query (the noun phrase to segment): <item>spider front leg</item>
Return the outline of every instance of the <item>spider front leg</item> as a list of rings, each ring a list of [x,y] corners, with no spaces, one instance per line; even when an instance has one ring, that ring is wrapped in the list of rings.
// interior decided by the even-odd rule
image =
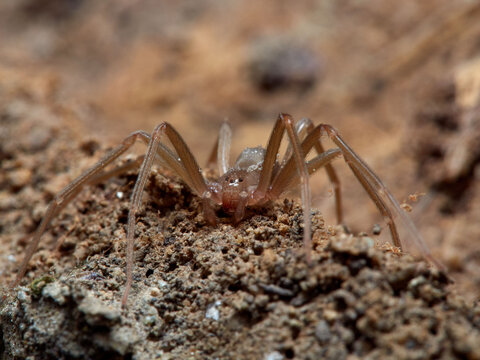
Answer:
[[[346,162],[367,193],[373,201],[382,215],[386,218],[392,237],[395,246],[399,247],[403,250],[413,247],[420,251],[421,255],[432,263],[439,269],[446,270],[444,265],[434,258],[428,247],[412,221],[404,212],[394,197],[374,172],[370,168],[353,150],[343,139],[331,125],[321,124],[316,127],[320,136],[325,132],[330,138],[340,149]],[[408,232],[409,237],[401,239],[398,234],[397,227],[394,220],[395,216],[404,225]],[[410,239],[411,243],[407,241]]]
[[[267,147],[258,185],[256,190],[252,196],[252,203],[261,204],[273,198],[271,192],[273,170],[278,154],[281,141],[286,130],[292,148],[293,154],[292,158],[295,162],[296,167],[301,183],[301,193],[304,217],[304,250],[307,263],[311,263],[311,236],[310,232],[311,226],[310,214],[311,206],[311,195],[309,182],[308,169],[304,159],[304,155],[297,132],[295,128],[293,118],[287,114],[281,113],[277,119],[271,134]]]
[[[336,172],[332,165],[327,161],[324,166],[328,177],[333,187],[335,200],[335,204],[337,223],[342,225],[343,221],[343,217],[342,202],[341,194],[340,181]],[[304,122],[307,129],[307,135],[314,131],[314,127],[313,122],[309,119],[305,118],[300,121]],[[325,153],[325,150],[319,138],[314,144],[315,149],[318,155]]]
[[[339,224],[343,223],[343,215],[340,180],[333,166],[328,162],[322,162],[322,166],[324,166],[328,177],[333,187],[334,192],[335,204],[337,223]],[[313,122],[307,118],[303,118],[295,125],[295,130],[302,142],[315,129]],[[314,147],[319,156],[325,152],[325,150],[319,138],[319,139],[312,144],[309,144],[308,149],[302,145],[302,149],[305,156],[310,151],[311,145]],[[292,147],[290,143],[288,147],[283,161],[286,162],[291,158]],[[318,169],[321,166],[317,166]]]
[[[393,215],[390,209],[382,199],[376,189],[380,190],[390,195],[392,200],[396,202],[389,192],[373,172],[353,151],[340,137],[336,131],[331,126],[322,124],[310,130],[307,136],[302,143],[302,150],[306,155],[315,145],[319,152],[320,138],[325,131],[332,137],[332,141],[339,147],[338,151],[341,152],[345,160],[350,167],[357,178],[374,202],[381,213],[387,219],[392,234],[392,238],[395,246],[401,246],[397,230],[393,219]],[[292,180],[295,165],[293,159],[290,159],[278,174],[272,186],[271,190],[272,196],[278,196],[288,188]],[[316,157],[314,163],[322,162],[326,166],[329,162],[327,152],[322,152],[323,156]],[[366,180],[365,174],[370,174],[371,179],[376,181],[373,183]]]
[[[341,154],[342,155],[354,174],[386,220],[390,229],[394,245],[399,247],[404,250],[412,246],[419,251],[424,258],[428,260],[440,269],[445,270],[445,266],[435,259],[410,218],[405,214],[398,203],[393,196],[373,171],[368,166],[346,143],[334,128],[329,125],[321,124],[309,130],[307,135],[301,144],[301,151],[306,155],[314,146],[319,153],[321,149],[320,139],[323,134],[327,134],[330,138],[338,147],[325,151],[307,163],[308,172],[311,173],[320,167],[328,165],[330,162]],[[291,157],[282,167],[273,181],[269,193],[269,198],[275,198],[279,196],[296,180],[295,173],[296,161]],[[398,234],[395,217],[404,225],[408,232],[412,243],[407,242],[408,237],[401,240]]]
[[[149,135],[142,131],[138,131],[131,134],[123,140],[121,144],[116,147],[112,150],[93,166],[85,171],[72,182],[59,192],[50,203],[44,216],[40,224],[36,230],[30,243],[27,248],[25,256],[21,264],[14,281],[10,284],[10,288],[17,286],[25,274],[30,260],[38,247],[41,237],[49,225],[52,220],[65,206],[69,204],[82,189],[86,185],[105,177],[107,175],[101,173],[104,168],[124,153],[139,139],[144,141],[149,139]]]
[[[226,173],[230,168],[229,160],[230,154],[232,131],[230,124],[225,120],[220,127],[218,136],[215,144],[211,152],[206,166],[212,168],[216,163],[218,167],[218,174],[219,176]]]
[[[187,184],[191,187],[192,191],[204,199],[204,206],[207,206],[206,214],[210,206],[207,200],[212,196],[203,177],[200,172],[198,164],[193,155],[184,141],[175,129],[169,123],[162,123],[155,128],[150,138],[144,160],[140,169],[139,174],[132,193],[128,218],[127,237],[127,263],[126,272],[127,280],[122,301],[122,307],[126,307],[128,296],[133,280],[134,250],[134,237],[136,213],[140,207],[144,188],[149,175],[156,155],[160,154],[170,167],[178,170],[177,172]],[[163,135],[167,136],[175,149],[179,159],[175,158],[172,153],[161,144],[161,139]]]

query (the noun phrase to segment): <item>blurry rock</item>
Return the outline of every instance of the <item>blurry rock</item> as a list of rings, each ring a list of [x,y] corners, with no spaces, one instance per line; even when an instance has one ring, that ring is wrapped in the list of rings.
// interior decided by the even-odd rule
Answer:
[[[43,18],[50,20],[62,20],[68,17],[74,16],[76,12],[81,6],[85,2],[82,0],[46,0],[42,1],[29,0],[20,2],[22,11],[25,15],[34,19]]]
[[[120,314],[119,309],[112,306],[105,305],[102,301],[90,295],[83,300],[79,306],[79,311],[83,313],[85,317],[87,323],[92,326],[102,326],[100,325],[110,326],[120,321]]]
[[[480,57],[476,57],[461,64],[455,69],[454,76],[455,89],[457,94],[456,101],[461,108],[472,108],[478,105],[480,98]]]
[[[257,40],[252,46],[248,65],[248,69],[251,81],[258,89],[268,92],[272,92],[284,89],[299,91],[305,91],[311,88],[317,82],[321,75],[322,70],[322,66],[321,62],[313,51],[308,48],[285,39],[275,37]]]

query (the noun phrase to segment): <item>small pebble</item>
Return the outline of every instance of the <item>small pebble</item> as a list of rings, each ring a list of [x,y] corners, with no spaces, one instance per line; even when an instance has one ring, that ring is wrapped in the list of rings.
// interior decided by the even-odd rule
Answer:
[[[331,338],[331,334],[330,329],[328,323],[324,320],[320,320],[316,326],[315,329],[315,336],[318,341],[323,344],[328,342]]]
[[[267,360],[283,360],[284,358],[284,356],[280,353],[278,351],[274,351],[265,355],[264,359]]]
[[[70,291],[68,287],[57,282],[46,284],[42,290],[42,295],[50,298],[59,305],[61,306],[65,304],[66,302],[67,297],[70,293]]]
[[[372,233],[375,235],[380,235],[381,231],[382,231],[382,227],[378,224],[374,224],[372,229]]]
[[[205,317],[208,319],[211,319],[217,321],[219,320],[220,316],[219,310],[216,308],[221,305],[221,301],[216,301],[215,303],[208,306],[207,309]]]
[[[248,65],[251,79],[259,89],[268,92],[286,89],[293,89],[301,91],[307,90],[313,86],[319,78],[322,71],[322,67],[318,60],[318,56],[306,47],[287,39],[274,37],[257,40],[253,45],[250,57],[250,62]]]

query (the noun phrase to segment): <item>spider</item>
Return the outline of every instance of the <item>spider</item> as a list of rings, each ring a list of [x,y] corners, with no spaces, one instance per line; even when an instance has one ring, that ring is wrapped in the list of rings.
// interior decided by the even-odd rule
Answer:
[[[52,220],[81,190],[86,185],[92,185],[140,165],[139,174],[132,193],[127,226],[126,283],[122,299],[122,307],[126,306],[133,277],[134,255],[134,234],[137,212],[141,205],[142,194],[154,162],[157,157],[187,184],[191,191],[202,199],[204,219],[211,225],[216,225],[216,209],[221,206],[225,212],[233,217],[234,224],[240,222],[244,217],[246,207],[260,207],[277,198],[296,185],[300,184],[304,218],[303,238],[306,261],[311,263],[311,200],[309,176],[321,167],[325,168],[334,189],[337,221],[342,224],[343,218],[341,204],[340,181],[330,161],[339,157],[343,158],[387,222],[394,245],[403,250],[408,243],[400,239],[394,219],[396,217],[406,226],[413,244],[419,249],[422,255],[440,268],[441,264],[434,258],[410,219],[403,211],[396,200],[373,171],[350,147],[332,126],[325,124],[314,126],[311,120],[303,119],[296,123],[290,115],[282,113],[277,118],[266,147],[245,148],[232,167],[228,164],[232,132],[228,122],[222,125],[214,148],[209,158],[209,165],[217,163],[220,176],[216,181],[209,181],[203,177],[198,164],[189,148],[174,127],[166,122],[157,125],[151,135],[144,131],[133,132],[95,164],[80,175],[56,195],[50,204],[28,247],[15,279],[9,287],[16,287],[26,272],[29,261],[37,249],[41,237]],[[111,163],[130,148],[139,139],[147,145],[146,154],[134,161],[108,171],[103,170]],[[279,147],[286,131],[290,143],[283,157],[279,162]],[[321,142],[322,135],[327,135],[337,147],[325,150]],[[306,157],[313,148],[317,155],[307,162]],[[174,147],[167,147],[163,141],[165,135]]]

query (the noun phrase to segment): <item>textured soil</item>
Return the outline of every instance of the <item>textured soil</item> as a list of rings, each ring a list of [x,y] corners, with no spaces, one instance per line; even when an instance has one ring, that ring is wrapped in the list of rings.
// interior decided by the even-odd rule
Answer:
[[[414,3],[336,1],[274,4],[249,1],[163,3],[148,1],[44,1],[21,0],[0,2],[0,269],[0,284],[7,297],[0,307],[0,353],[2,359],[179,359],[451,359],[480,359],[480,142],[480,6],[473,2],[425,1]],[[20,286],[10,291],[6,286],[14,277],[28,243],[54,195],[134,129],[150,130],[161,121],[169,121],[185,138],[201,164],[205,164],[220,124],[227,117],[234,127],[233,155],[246,146],[265,145],[275,117],[280,111],[332,124],[388,185],[412,217],[435,256],[447,266],[449,276],[385,243],[390,236],[376,209],[341,159],[336,162],[344,197],[345,225],[335,225],[332,190],[324,175],[312,176],[314,248],[312,265],[306,265],[302,251],[303,218],[298,200],[292,194],[263,209],[249,209],[245,220],[236,226],[222,213],[217,227],[206,225],[199,200],[167,170],[157,166],[150,178],[137,219],[134,282],[126,310],[119,307],[125,281],[125,231],[130,197],[137,175],[135,170],[85,190],[57,216],[44,236]],[[145,152],[141,144],[118,161],[118,165]],[[373,236],[376,222],[384,230]]]
[[[445,275],[389,246],[385,247],[374,237],[350,235],[340,226],[328,226],[318,211],[313,215],[314,251],[312,265],[306,265],[302,249],[303,218],[299,204],[291,200],[279,201],[264,209],[252,210],[244,221],[235,227],[229,218],[221,217],[217,227],[208,226],[204,220],[199,199],[161,167],[149,179],[144,200],[144,209],[138,214],[134,282],[127,309],[121,309],[120,304],[125,278],[125,229],[131,193],[137,172],[127,173],[104,184],[89,188],[53,222],[52,229],[44,235],[42,249],[34,256],[23,286],[11,291],[0,312],[3,358],[70,359],[130,358],[141,359],[163,358],[300,359],[384,358],[423,359],[480,358],[480,307],[470,305],[447,289],[449,281]],[[64,173],[57,181],[68,183],[73,175],[71,165],[92,159],[105,150],[95,142],[77,143],[68,132],[54,126],[60,115],[41,105],[18,99],[2,109],[2,152],[3,160],[1,210],[2,240],[11,245],[3,255],[3,275],[11,279],[17,263],[11,253],[20,254],[30,232],[39,224],[44,208],[55,192],[45,180],[52,171]],[[51,119],[51,127],[31,120],[25,109],[36,109]],[[20,132],[36,135],[18,142]]]

